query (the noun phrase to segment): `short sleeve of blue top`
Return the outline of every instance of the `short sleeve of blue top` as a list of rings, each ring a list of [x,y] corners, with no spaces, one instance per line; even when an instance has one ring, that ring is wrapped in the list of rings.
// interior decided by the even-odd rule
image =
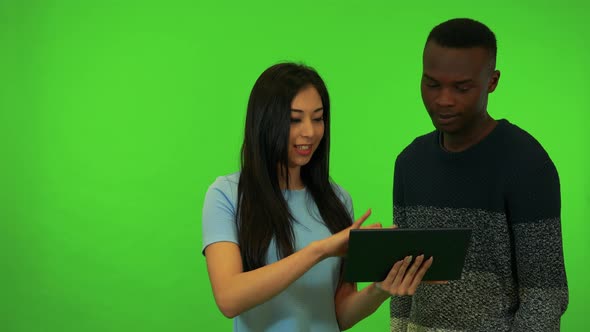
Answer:
[[[283,332],[294,331],[339,331],[335,313],[334,296],[338,284],[341,262],[339,258],[328,258],[317,264],[282,292],[270,300],[243,313],[234,319],[234,331],[242,332],[249,331],[279,331]],[[203,252],[208,245],[222,241],[238,243],[235,219],[239,173],[219,177],[209,188],[204,202],[202,224]],[[331,233],[322,221],[316,205],[308,192],[304,190],[287,190],[283,193],[294,219],[295,250],[299,250],[314,241],[328,237]],[[354,220],[352,201],[349,194],[337,185],[333,185],[336,192]],[[267,264],[278,261],[275,243],[271,242],[267,255]]]

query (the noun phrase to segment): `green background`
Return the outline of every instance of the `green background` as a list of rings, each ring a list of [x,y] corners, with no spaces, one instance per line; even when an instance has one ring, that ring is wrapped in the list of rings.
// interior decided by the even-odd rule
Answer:
[[[315,67],[325,79],[333,101],[332,177],[352,194],[357,215],[372,207],[371,221],[392,224],[392,174],[395,157],[413,138],[433,129],[420,99],[421,53],[426,35],[433,26],[452,17],[471,17],[487,23],[498,36],[498,68],[503,71],[497,91],[491,95],[489,109],[495,118],[506,118],[529,131],[544,145],[556,164],[561,177],[564,250],[570,290],[570,305],[562,321],[562,331],[581,331],[587,320],[590,239],[589,110],[590,11],[584,2],[495,1],[491,2],[385,1],[258,1],[254,2],[196,1],[0,1],[0,331],[228,331],[232,324],[215,307],[201,250],[200,220],[204,193],[217,176],[237,171],[247,98],[254,81],[266,67],[283,60],[300,61]],[[372,316],[357,325],[352,331],[388,331],[388,302]]]

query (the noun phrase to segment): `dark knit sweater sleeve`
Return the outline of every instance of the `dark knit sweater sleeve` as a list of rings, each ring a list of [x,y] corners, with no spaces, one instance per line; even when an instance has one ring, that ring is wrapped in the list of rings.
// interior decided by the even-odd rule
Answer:
[[[412,305],[412,300],[411,296],[392,296],[390,303],[390,328],[392,332],[403,332],[407,331],[407,327]],[[394,224],[400,227],[406,227],[406,215],[404,210],[403,189],[401,164],[399,155],[395,163],[393,189],[393,208]]]
[[[536,163],[523,163],[524,168],[517,170],[507,186],[506,204],[509,224],[512,229],[519,295],[519,306],[514,317],[513,332],[524,331],[530,332],[541,331],[560,331],[560,318],[566,309],[568,302],[568,290],[563,257],[560,212],[561,207],[559,178],[555,166],[548,157]]]

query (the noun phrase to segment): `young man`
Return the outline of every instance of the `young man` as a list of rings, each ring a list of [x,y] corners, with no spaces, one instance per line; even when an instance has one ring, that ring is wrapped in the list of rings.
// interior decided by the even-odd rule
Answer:
[[[528,133],[504,119],[494,120],[487,112],[488,93],[494,92],[501,74],[495,69],[496,40],[492,31],[482,23],[469,19],[453,19],[436,26],[428,36],[423,55],[423,71],[421,90],[423,101],[436,130],[413,141],[396,159],[394,178],[394,221],[401,228],[437,228],[466,227],[474,229],[461,280],[451,281],[447,284],[422,284],[413,297],[391,297],[391,331],[560,331],[560,318],[568,305],[568,291],[563,259],[560,217],[560,184],[555,166],[541,145]]]

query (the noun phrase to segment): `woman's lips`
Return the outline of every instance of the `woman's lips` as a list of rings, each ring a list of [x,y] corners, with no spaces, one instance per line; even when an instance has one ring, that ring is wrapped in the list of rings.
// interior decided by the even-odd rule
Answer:
[[[296,145],[294,146],[295,150],[296,153],[303,156],[307,156],[311,154],[312,152],[312,145],[310,144],[306,144],[304,145]]]

